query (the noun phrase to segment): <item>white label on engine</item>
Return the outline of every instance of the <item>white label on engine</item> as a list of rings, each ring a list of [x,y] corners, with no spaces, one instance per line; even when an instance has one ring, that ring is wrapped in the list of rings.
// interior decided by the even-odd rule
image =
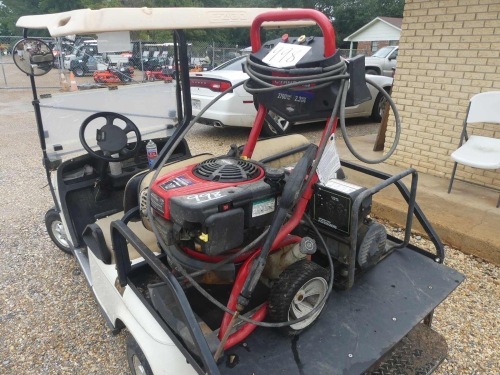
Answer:
[[[293,67],[311,50],[311,46],[306,46],[294,44],[288,44],[279,42],[262,60],[263,62],[271,66],[279,68],[289,67]]]
[[[275,211],[275,199],[273,198],[268,198],[270,199],[261,200],[253,202],[252,209],[252,217],[256,217],[264,215]]]

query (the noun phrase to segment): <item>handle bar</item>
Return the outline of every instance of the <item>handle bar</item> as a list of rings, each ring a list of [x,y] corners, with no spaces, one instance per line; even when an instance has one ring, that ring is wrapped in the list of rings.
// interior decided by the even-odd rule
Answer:
[[[261,49],[260,28],[263,22],[273,22],[299,20],[309,19],[315,21],[321,29],[324,37],[324,57],[330,57],[336,52],[336,42],[334,29],[329,19],[322,13],[316,10],[310,9],[291,9],[289,10],[279,10],[266,12],[259,15],[253,21],[250,32],[250,37],[252,48],[252,53],[255,53]]]

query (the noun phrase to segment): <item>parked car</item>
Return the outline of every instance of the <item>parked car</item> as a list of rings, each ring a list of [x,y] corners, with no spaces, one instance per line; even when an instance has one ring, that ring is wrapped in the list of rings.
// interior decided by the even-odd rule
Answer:
[[[391,77],[393,76],[393,72],[396,67],[396,65],[399,47],[397,46],[387,46],[382,48],[377,51],[371,56],[365,58],[365,70],[366,74],[378,75],[382,75],[386,76]]]
[[[242,70],[242,64],[246,56],[240,56],[207,72],[191,73],[190,77],[193,116],[197,115],[213,98],[231,86],[248,79],[248,75]],[[235,127],[252,127],[257,112],[253,101],[253,96],[246,91],[243,86],[239,86],[223,97],[208,109],[197,122],[218,127],[230,126]],[[359,105],[346,108],[346,118],[361,117],[371,117],[375,121],[381,121],[386,101],[385,97],[377,91],[375,87],[368,85],[372,99]],[[274,113],[269,113],[280,127],[279,132],[266,122],[263,128],[263,133],[269,136],[288,133],[290,129],[290,123]],[[380,76],[369,76],[373,81],[387,91],[391,88],[393,79],[388,77]]]

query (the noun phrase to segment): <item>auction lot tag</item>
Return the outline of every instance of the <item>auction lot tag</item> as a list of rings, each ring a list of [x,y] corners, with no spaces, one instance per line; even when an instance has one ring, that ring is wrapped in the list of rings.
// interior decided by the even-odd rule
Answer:
[[[271,66],[279,68],[290,67],[294,66],[311,50],[311,46],[306,46],[294,44],[288,44],[280,42],[264,57],[262,61],[267,64]]]

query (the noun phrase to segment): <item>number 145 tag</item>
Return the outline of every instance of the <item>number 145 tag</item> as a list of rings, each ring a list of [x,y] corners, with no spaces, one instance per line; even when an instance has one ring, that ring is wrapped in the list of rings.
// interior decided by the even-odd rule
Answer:
[[[307,53],[312,48],[309,46],[305,46],[301,45],[293,44],[278,43],[264,58],[262,61],[267,64],[271,66],[279,68],[292,67],[296,65]]]

